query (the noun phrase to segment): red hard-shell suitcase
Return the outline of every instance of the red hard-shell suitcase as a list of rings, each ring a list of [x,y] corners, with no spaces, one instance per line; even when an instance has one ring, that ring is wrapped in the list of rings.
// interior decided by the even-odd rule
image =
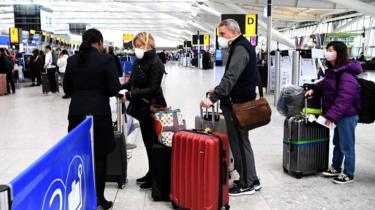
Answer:
[[[171,192],[170,197],[174,208],[182,208],[194,210],[216,210],[224,208],[229,210],[229,198],[228,189],[229,191],[228,172],[229,157],[228,150],[228,137],[224,134],[215,132],[211,134],[195,131],[177,131],[174,136],[172,150]]]

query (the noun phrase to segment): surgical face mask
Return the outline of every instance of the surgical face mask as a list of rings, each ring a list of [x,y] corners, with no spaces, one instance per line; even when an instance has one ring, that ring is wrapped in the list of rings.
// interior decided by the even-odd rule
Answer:
[[[147,48],[147,45],[149,37],[149,33],[147,31],[146,34],[146,42],[145,40],[146,45],[143,47],[144,49],[140,48],[136,48],[135,46],[134,50],[135,54],[138,59],[142,59],[143,58]]]
[[[229,40],[223,37],[218,37],[218,43],[221,48],[228,48],[229,44]]]
[[[144,57],[145,51],[145,50],[139,48],[135,48],[134,50],[135,54],[138,59],[142,59]]]
[[[336,58],[335,52],[331,52],[327,51],[326,53],[325,51],[325,56],[326,60],[330,62],[335,60]]]

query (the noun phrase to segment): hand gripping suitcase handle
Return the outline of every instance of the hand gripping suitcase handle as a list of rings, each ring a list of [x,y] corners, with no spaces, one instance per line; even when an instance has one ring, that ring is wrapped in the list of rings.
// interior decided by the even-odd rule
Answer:
[[[207,107],[205,113],[202,106],[200,106],[200,116],[202,120],[202,124],[203,123],[204,117],[204,115],[205,117],[204,112],[206,115],[208,119],[209,114],[208,109]],[[216,114],[215,110],[215,106],[214,105],[210,108],[212,108],[212,113],[211,122],[213,127],[211,128],[214,128],[216,123],[215,122],[215,117],[214,117]],[[202,128],[204,129],[203,126]]]

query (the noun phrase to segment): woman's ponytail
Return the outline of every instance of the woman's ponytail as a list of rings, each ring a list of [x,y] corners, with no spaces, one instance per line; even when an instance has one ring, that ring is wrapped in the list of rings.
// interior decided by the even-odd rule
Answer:
[[[88,53],[90,51],[91,47],[91,43],[87,41],[83,41],[80,46],[79,49],[79,62],[82,63],[87,59]]]

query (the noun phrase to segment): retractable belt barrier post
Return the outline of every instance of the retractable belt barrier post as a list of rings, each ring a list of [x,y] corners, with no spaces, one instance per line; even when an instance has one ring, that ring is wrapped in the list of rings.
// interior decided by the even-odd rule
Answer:
[[[10,210],[11,208],[11,198],[10,187],[6,185],[0,185],[0,210]]]
[[[0,209],[8,210],[6,204],[3,204],[3,200],[9,200],[11,194],[12,205],[11,210],[69,210],[73,209],[92,210],[97,209],[96,202],[95,183],[93,157],[93,145],[92,132],[93,122],[92,117],[89,117],[84,121],[28,168],[13,180],[10,184],[11,193],[8,193],[10,188],[0,187]]]

